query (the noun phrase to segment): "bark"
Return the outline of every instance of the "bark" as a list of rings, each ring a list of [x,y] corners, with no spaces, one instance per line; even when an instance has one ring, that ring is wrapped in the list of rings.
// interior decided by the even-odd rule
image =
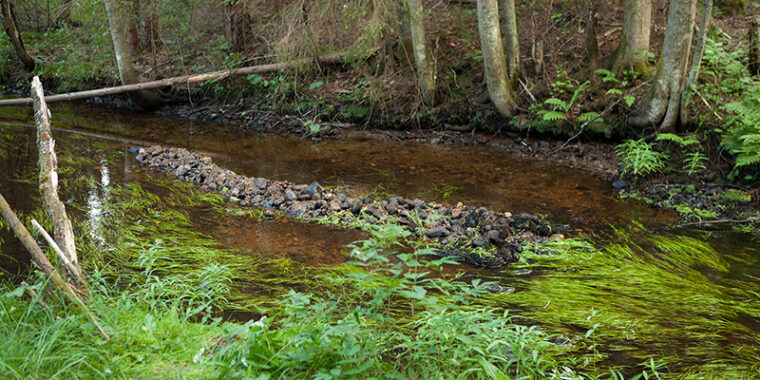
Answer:
[[[39,79],[36,75],[32,80],[31,92],[34,100],[35,120],[37,127],[37,137],[39,154],[38,161],[40,171],[39,176],[39,184],[44,206],[53,222],[55,239],[74,266],[78,267],[78,262],[72,225],[67,216],[65,208],[58,195],[57,159],[54,148],[55,144],[50,128],[50,112],[46,104],[42,87]]]
[[[13,6],[10,0],[0,0],[0,10],[5,28],[6,34],[7,34],[15,52],[24,67],[30,71],[33,71],[35,67],[35,62],[28,54],[24,47],[23,41],[19,30],[17,24]]]
[[[45,97],[45,101],[49,103],[54,102],[67,101],[132,92],[137,91],[201,83],[216,79],[221,79],[232,76],[270,73],[315,62],[313,58],[278,63],[245,67],[229,70],[223,70],[199,74],[195,74],[127,85],[55,95]],[[347,53],[341,53],[319,57],[318,62],[324,64],[334,64],[342,62]],[[0,100],[0,106],[16,106],[33,104],[33,98]]]
[[[505,54],[507,61],[507,71],[512,85],[516,86],[519,77],[520,65],[520,51],[517,24],[515,0],[502,0],[500,11],[504,22],[504,44]]]
[[[748,67],[752,75],[760,75],[760,18],[754,18],[751,23],[748,34],[749,45],[748,60]]]
[[[139,83],[139,80],[133,65],[133,57],[128,43],[127,30],[127,21],[122,10],[122,2],[119,0],[104,0],[108,16],[110,29],[118,68],[122,84],[127,85]],[[139,90],[128,93],[135,103],[144,108],[152,108],[165,103],[166,99],[161,96],[158,92],[152,91]]]
[[[409,21],[415,65],[417,74],[418,84],[423,100],[426,104],[431,105],[435,103],[436,81],[436,73],[435,64],[433,61],[432,52],[429,46],[424,28],[424,13],[422,0],[408,0],[409,10]]]
[[[0,212],[24,247],[28,250],[32,257],[32,259],[39,269],[48,276],[59,289],[70,291],[68,283],[56,272],[53,266],[42,251],[36,241],[28,230],[18,218],[11,208],[1,193],[0,196]]]
[[[128,41],[131,51],[132,55],[138,55],[141,51],[141,43],[139,35],[139,22],[141,18],[140,11],[141,5],[139,0],[130,0],[130,18],[128,24],[128,30],[127,35]]]
[[[613,54],[610,66],[613,72],[619,72],[625,69],[628,69],[640,74],[648,74],[650,70],[647,56],[649,47],[652,22],[652,0],[625,0],[623,32],[620,43]]]
[[[412,67],[414,58],[411,27],[409,21],[409,11],[408,4],[402,4],[399,8],[400,13],[399,16],[399,43],[396,54],[400,63]]]
[[[505,117],[512,117],[516,104],[509,77],[502,42],[499,23],[499,14],[497,0],[477,0],[477,7],[479,34],[484,64],[486,83],[491,100],[501,115]]]
[[[698,77],[705,46],[706,33],[709,26],[713,4],[713,0],[704,0],[701,20],[697,40],[692,58],[688,77],[684,87],[685,89],[684,93],[681,98],[680,112],[681,112],[680,118],[681,122],[688,122],[688,114],[687,101],[690,95],[691,89]]]
[[[156,52],[163,44],[161,39],[158,18],[155,7],[151,2],[151,0],[139,0],[142,8],[145,12],[142,19],[142,25],[143,33],[140,42],[143,49],[148,49],[151,51]]]
[[[599,54],[599,47],[597,35],[597,27],[596,6],[594,0],[589,0],[588,7],[585,41],[588,63],[591,68],[595,68],[598,66]]]
[[[227,4],[228,10],[228,20],[230,31],[230,50],[237,52],[242,52],[248,47],[253,40],[253,35],[251,27],[251,19],[248,10],[248,4],[247,0],[237,0]]]
[[[670,0],[668,19],[666,27],[666,33],[661,56],[657,66],[657,73],[648,97],[643,106],[628,120],[628,124],[635,128],[656,127],[658,131],[668,131],[673,130],[679,121],[681,97],[685,84],[696,9],[696,0]]]

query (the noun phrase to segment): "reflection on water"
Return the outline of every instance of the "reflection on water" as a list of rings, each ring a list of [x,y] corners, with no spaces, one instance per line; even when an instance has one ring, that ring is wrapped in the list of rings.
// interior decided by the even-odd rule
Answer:
[[[210,132],[207,127],[179,119],[162,118],[83,105],[56,105],[53,109],[53,118],[64,193],[72,217],[85,221],[92,239],[97,245],[106,246],[107,217],[104,213],[112,199],[111,187],[123,182],[136,182],[151,188],[151,177],[143,175],[127,149],[133,144],[158,143],[187,147],[211,153],[219,165],[246,175],[281,179],[299,183],[318,181],[324,185],[343,187],[349,193],[390,193],[450,203],[460,201],[505,211],[541,213],[556,221],[568,223],[579,229],[595,229],[609,222],[617,224],[629,220],[641,220],[648,228],[673,219],[673,214],[648,209],[638,202],[618,200],[611,191],[609,184],[588,173],[515,158],[489,148],[386,143],[381,141],[329,141],[316,144],[296,138],[261,135],[244,137],[222,131]],[[221,221],[210,208],[187,208],[197,230],[212,236],[223,245],[268,257],[284,257],[310,265],[329,265],[344,262],[345,244],[363,238],[363,233],[300,223],[287,219],[261,220],[231,215]],[[29,213],[39,204],[36,186],[36,151],[33,129],[28,126],[9,126],[2,118],[28,123],[32,119],[29,111],[0,109],[0,190],[18,212]],[[726,291],[718,297],[738,302],[737,294],[760,293],[760,254],[756,237],[734,232],[721,232],[711,236],[695,233],[713,245],[715,254],[729,269],[695,263],[689,270],[672,269],[680,275],[695,271]],[[620,278],[618,262],[612,262],[593,279],[601,283],[621,281],[625,284],[603,293],[583,279],[575,282],[578,299],[597,304],[609,304],[628,299],[636,300],[641,309],[652,315],[668,315],[667,303],[642,302],[647,294],[669,288],[652,286],[652,282],[635,283],[632,276]],[[23,271],[28,258],[16,240],[5,229],[0,232],[0,267],[12,273]],[[658,344],[658,356],[683,355],[685,349],[679,340],[669,340]],[[565,291],[575,271],[553,276],[559,280],[547,284],[546,294]],[[460,267],[470,272],[465,277],[499,277],[507,287],[510,281],[503,273]],[[760,331],[760,316],[747,314],[735,317],[753,333]],[[629,268],[631,272],[644,274],[657,273],[651,260]],[[685,294],[699,295],[698,283],[683,281],[678,284]],[[710,346],[716,357],[725,357],[732,347],[722,342]],[[565,295],[560,293],[561,300],[550,306],[569,310]],[[652,237],[644,234],[635,241],[646,249]],[[714,314],[719,316],[723,302],[713,304]],[[684,334],[691,334],[687,326],[668,326],[684,329]],[[636,304],[632,301],[619,306],[624,309]],[[642,321],[633,316],[629,322],[634,324]],[[680,302],[670,297],[661,297],[669,302]],[[712,359],[700,353],[698,357],[706,361]],[[85,130],[65,132],[61,128]]]
[[[90,228],[90,235],[93,241],[101,247],[107,246],[104,236],[103,228],[104,226],[104,206],[110,202],[111,182],[108,167],[108,162],[105,160],[100,160],[100,182],[90,182],[91,188],[88,193],[87,208],[87,221]]]
[[[109,134],[125,138],[190,148],[211,154],[219,165],[248,176],[264,177],[302,183],[317,181],[324,185],[342,187],[345,192],[354,195],[370,193],[395,194],[454,204],[461,202],[516,213],[527,212],[547,215],[554,222],[572,224],[577,230],[593,229],[623,220],[638,219],[645,223],[657,224],[673,220],[674,214],[666,211],[649,209],[639,202],[618,200],[609,184],[593,174],[578,170],[555,167],[548,163],[520,159],[490,147],[450,146],[356,139],[315,143],[300,138],[266,135],[243,136],[222,130],[218,127],[177,118],[166,118],[81,104],[56,104],[53,109],[56,126]]]

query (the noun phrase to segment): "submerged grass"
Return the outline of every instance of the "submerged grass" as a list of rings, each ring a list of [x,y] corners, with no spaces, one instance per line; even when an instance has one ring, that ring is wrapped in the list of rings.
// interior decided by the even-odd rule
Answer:
[[[534,247],[523,256],[528,260],[522,266],[531,268],[541,273],[519,282],[519,287],[526,289],[501,299],[506,302],[517,303],[525,308],[524,315],[531,320],[559,331],[584,338],[577,348],[598,360],[608,355],[599,352],[600,346],[643,360],[658,352],[669,362],[672,371],[683,374],[711,372],[740,374],[745,378],[760,376],[760,363],[757,359],[758,332],[749,327],[745,321],[760,318],[760,287],[757,282],[728,277],[730,266],[706,241],[693,237],[664,233],[655,235],[640,231],[635,233],[620,229],[614,229],[606,244],[577,240],[555,241]],[[673,347],[681,345],[680,351],[674,352]]]

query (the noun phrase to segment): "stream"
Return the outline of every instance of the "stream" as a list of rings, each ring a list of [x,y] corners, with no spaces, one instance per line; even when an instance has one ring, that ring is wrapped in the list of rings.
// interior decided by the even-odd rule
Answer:
[[[678,217],[673,212],[648,208],[639,201],[619,199],[608,182],[591,173],[518,158],[490,147],[434,145],[367,139],[312,141],[295,137],[258,134],[243,137],[219,126],[81,103],[52,105],[52,117],[63,187],[87,190],[61,194],[63,201],[76,206],[71,213],[87,225],[91,239],[105,243],[104,231],[108,226],[103,211],[112,196],[109,189],[118,184],[136,183],[160,197],[168,194],[155,180],[164,174],[146,173],[129,150],[130,146],[156,144],[188,148],[212,156],[216,164],[246,176],[268,178],[308,184],[314,181],[352,195],[397,195],[450,205],[461,202],[494,210],[544,215],[551,221],[572,226],[571,236],[586,236],[614,261],[585,258],[554,264],[547,262],[518,271],[509,266],[491,270],[458,265],[465,279],[484,278],[516,289],[515,298],[496,298],[502,307],[514,308],[546,330],[582,334],[598,321],[602,364],[633,367],[650,357],[672,363],[675,370],[715,370],[727,374],[758,373],[760,340],[760,238],[754,234],[732,230],[669,229]],[[336,265],[346,261],[345,246],[366,236],[364,232],[302,222],[282,217],[268,219],[237,216],[218,218],[211,207],[186,207],[195,229],[211,236],[223,246],[268,258],[285,258],[309,266]],[[36,208],[36,169],[36,144],[32,111],[27,108],[1,108],[0,113],[0,190],[17,212],[30,213]],[[0,268],[12,276],[26,272],[30,258],[7,230],[0,229]],[[69,186],[64,181],[82,181]]]

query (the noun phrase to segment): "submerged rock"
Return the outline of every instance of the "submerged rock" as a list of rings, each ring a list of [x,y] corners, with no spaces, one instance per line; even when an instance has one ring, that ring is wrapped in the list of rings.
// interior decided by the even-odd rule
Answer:
[[[358,219],[371,223],[398,223],[419,238],[426,238],[443,245],[441,255],[450,256],[473,265],[487,267],[498,267],[517,259],[523,245],[529,241],[543,241],[552,238],[561,238],[557,232],[561,227],[551,225],[546,221],[533,214],[520,214],[513,217],[511,213],[464,205],[460,202],[452,208],[418,199],[411,200],[396,196],[381,200],[351,198],[344,194],[327,192],[317,181],[307,185],[257,178],[244,177],[215,165],[210,157],[197,154],[182,148],[166,148],[159,146],[136,149],[138,161],[150,170],[167,172],[181,179],[198,184],[206,191],[221,191],[230,202],[265,208],[264,216],[268,218],[274,217],[274,208],[288,215],[310,220],[346,210],[352,212],[341,214],[340,220],[347,225]],[[418,221],[423,223],[424,229],[419,228]]]

